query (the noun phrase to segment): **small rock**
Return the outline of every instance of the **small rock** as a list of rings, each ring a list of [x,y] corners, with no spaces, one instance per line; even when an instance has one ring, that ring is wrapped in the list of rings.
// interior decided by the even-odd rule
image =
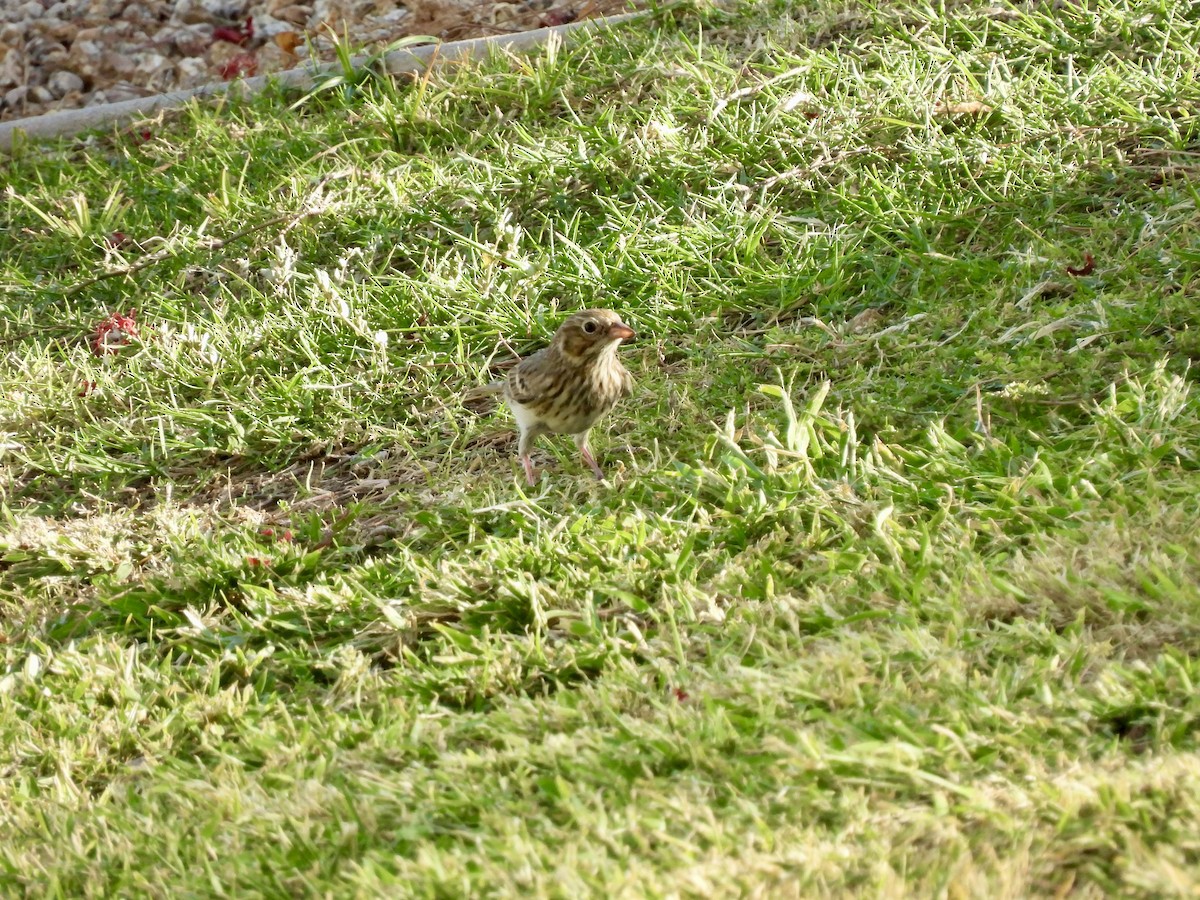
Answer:
[[[14,88],[6,92],[4,96],[4,106],[10,109],[15,109],[24,104],[31,88],[23,85]]]
[[[219,41],[210,46],[206,55],[210,71],[219,72],[231,63],[233,59],[245,53],[244,49],[236,45],[227,42]]]
[[[42,4],[36,0],[30,0],[19,8],[22,13],[25,20],[31,20],[40,19],[44,14],[45,10]]]
[[[40,68],[42,72],[51,72],[67,65],[67,61],[69,58],[69,53],[65,49],[60,51],[56,50],[51,52],[46,55]]]
[[[175,7],[170,20],[172,23],[189,24],[213,24],[213,18],[203,6],[195,0],[181,0]]]
[[[106,90],[107,100],[108,103],[115,103],[138,98],[146,96],[148,92],[143,88],[129,82],[123,81],[112,86]]]
[[[152,74],[159,72],[164,66],[169,65],[168,59],[157,53],[149,52],[134,54],[131,58],[138,72]]]
[[[67,66],[78,74],[89,84],[97,82],[101,67],[100,59],[104,49],[100,43],[95,41],[77,40],[72,46],[69,53]]]
[[[241,20],[244,16],[249,0],[177,0],[171,21],[186,24],[207,23],[212,24]]]
[[[56,98],[47,87],[38,85],[30,88],[29,97],[32,101],[40,104],[50,102]]]
[[[75,22],[68,20],[44,19],[39,24],[43,35],[47,38],[68,46],[76,40],[80,28]]]
[[[83,90],[84,84],[83,79],[74,72],[67,70],[61,70],[52,74],[48,80],[47,87],[55,98],[62,98],[69,93]]]
[[[306,4],[296,4],[296,0],[268,0],[265,10],[266,14],[274,17],[279,18],[279,13],[282,9],[294,6],[300,6],[307,7],[311,12],[311,7]]]
[[[164,93],[173,89],[177,82],[176,66],[168,61],[141,81],[149,93]]]
[[[25,40],[27,32],[27,26],[25,22],[6,23],[0,30],[0,44],[13,48],[20,46]]]
[[[259,74],[268,74],[288,69],[296,64],[297,58],[294,54],[288,53],[275,43],[271,42],[261,47],[257,52],[258,65],[257,70]]]
[[[134,59],[129,55],[111,50],[102,53],[100,61],[104,69],[118,78],[123,80],[132,77],[137,69]]]
[[[342,17],[340,0],[316,0],[313,11],[311,15],[313,21],[318,23],[323,22],[330,22]]]
[[[298,5],[287,5],[279,8],[272,16],[276,19],[290,26],[303,26],[307,24],[311,15],[311,8],[306,6]]]
[[[0,65],[0,88],[15,86],[23,82],[24,68],[24,60],[23,55],[15,48],[8,51]]]
[[[206,61],[202,58],[186,58],[181,60],[176,64],[177,88],[183,90],[201,86],[213,80]]]
[[[156,27],[169,16],[169,11],[163,2],[135,2],[127,5],[122,15],[125,20],[141,25]]]
[[[499,3],[493,5],[490,11],[490,18],[492,23],[499,24],[511,21],[515,21],[519,19],[524,12],[517,5],[506,3]],[[551,24],[563,24],[557,22]]]
[[[61,43],[46,38],[42,36],[37,36],[28,41],[26,45],[26,54],[31,64],[35,66],[41,66],[45,64],[47,57],[53,54],[60,54],[65,55],[67,48]]]
[[[133,22],[123,21],[115,24],[112,28],[108,29],[108,33],[119,35],[125,41],[127,50],[141,50],[149,45],[150,39],[146,31],[137,28]]]
[[[202,56],[213,42],[211,26],[202,24],[194,25],[171,26],[159,32],[155,39],[156,45],[168,52],[173,50],[186,57]]]

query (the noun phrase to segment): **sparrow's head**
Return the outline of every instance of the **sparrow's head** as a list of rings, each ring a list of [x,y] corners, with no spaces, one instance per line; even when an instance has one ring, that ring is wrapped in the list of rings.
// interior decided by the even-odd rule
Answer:
[[[618,314],[610,310],[600,309],[590,309],[573,314],[565,320],[556,333],[554,343],[563,354],[570,358],[580,361],[596,358],[606,351],[614,352],[621,341],[633,338],[636,333],[622,322]]]

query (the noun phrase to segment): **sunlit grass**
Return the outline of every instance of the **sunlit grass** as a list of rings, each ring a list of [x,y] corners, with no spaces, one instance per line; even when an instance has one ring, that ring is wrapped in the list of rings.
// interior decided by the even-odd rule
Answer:
[[[1200,675],[1196,356],[1199,15],[1190,3],[1105,2],[1098,5],[907,9],[772,3],[665,11],[590,40],[436,70],[415,82],[363,76],[349,90],[228,102],[122,134],[24,151],[9,163],[0,232],[0,885],[41,895],[516,896],[1111,895],[1188,893],[1200,871],[1196,680]],[[640,334],[623,352],[638,388],[594,436],[609,481],[595,482],[565,440],[542,442],[539,487],[525,488],[508,414],[464,405],[464,393],[545,342],[566,312],[592,305],[613,306]],[[104,318],[133,309],[139,336],[98,358],[89,340]]]

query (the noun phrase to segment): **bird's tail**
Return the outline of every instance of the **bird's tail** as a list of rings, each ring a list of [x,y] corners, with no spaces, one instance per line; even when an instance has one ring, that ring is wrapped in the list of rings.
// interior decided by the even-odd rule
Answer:
[[[466,391],[463,395],[463,405],[478,412],[485,411],[493,406],[491,400],[495,395],[503,394],[505,382],[501,380],[489,384],[476,386]]]
[[[485,385],[476,386],[466,392],[465,397],[470,398],[480,398],[491,395],[502,393],[506,382],[503,380],[498,380]]]

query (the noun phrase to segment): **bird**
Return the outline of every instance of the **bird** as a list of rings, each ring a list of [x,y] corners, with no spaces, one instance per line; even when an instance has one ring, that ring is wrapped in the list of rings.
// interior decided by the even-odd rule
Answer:
[[[519,430],[518,452],[529,486],[536,486],[537,478],[530,455],[534,440],[544,434],[572,434],[583,460],[601,481],[605,476],[588,445],[588,433],[596,422],[632,391],[633,378],[617,356],[621,342],[636,337],[635,333],[613,310],[587,309],[571,315],[562,322],[549,345],[520,361],[506,377],[483,387],[482,392],[502,394],[513,414]]]

